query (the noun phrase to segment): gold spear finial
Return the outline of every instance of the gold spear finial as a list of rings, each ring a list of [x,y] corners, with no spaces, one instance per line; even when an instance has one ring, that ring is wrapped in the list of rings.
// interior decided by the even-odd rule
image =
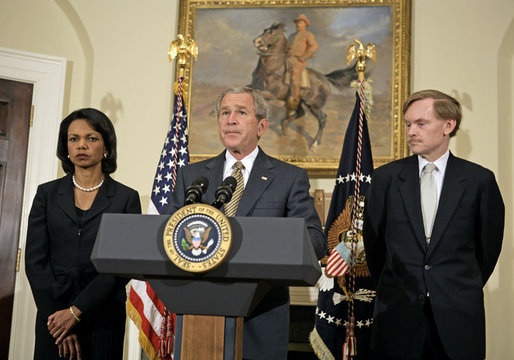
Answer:
[[[168,53],[170,62],[177,58],[178,71],[178,75],[177,79],[184,76],[188,58],[193,57],[197,61],[198,51],[198,47],[193,39],[186,40],[182,34],[178,34],[177,39],[171,42]],[[178,94],[178,81],[174,82],[173,87],[175,94]]]
[[[366,68],[366,57],[376,62],[376,50],[375,45],[370,43],[366,44],[366,48],[364,48],[363,43],[357,39],[353,39],[357,44],[354,43],[349,46],[346,53],[346,57],[347,65],[349,65],[353,60],[357,58],[357,62],[355,68],[358,73],[358,77],[359,81],[363,81]]]

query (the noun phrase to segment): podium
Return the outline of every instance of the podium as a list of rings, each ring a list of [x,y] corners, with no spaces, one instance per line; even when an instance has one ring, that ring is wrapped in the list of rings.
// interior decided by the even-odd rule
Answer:
[[[197,274],[185,271],[174,265],[167,256],[163,244],[163,232],[170,215],[103,214],[91,258],[98,272],[147,281],[171,313],[185,314],[183,323],[177,326],[175,342],[175,359],[195,359],[206,358],[204,353],[195,353],[199,351],[208,351],[209,359],[240,359],[242,355],[242,339],[243,317],[249,316],[273,285],[296,286],[313,286],[321,275],[321,270],[309,237],[304,218],[229,217],[232,230],[232,245],[229,255],[221,265],[207,273]],[[215,337],[205,350],[200,349],[197,334],[207,332]],[[205,328],[204,319],[213,327],[209,330]],[[229,317],[236,317],[235,322]]]

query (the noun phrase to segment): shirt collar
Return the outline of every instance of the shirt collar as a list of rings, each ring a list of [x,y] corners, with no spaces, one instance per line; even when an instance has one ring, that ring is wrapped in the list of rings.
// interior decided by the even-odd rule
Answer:
[[[254,162],[257,156],[259,151],[259,147],[257,146],[252,152],[242,159],[240,160],[243,164],[245,168],[246,171],[251,172]],[[233,157],[231,153],[227,150],[225,153],[225,170],[232,169],[234,164],[238,161],[238,160]]]
[[[439,158],[433,162],[432,163],[436,165],[437,169],[436,171],[440,172],[440,173],[444,175],[447,164],[449,157],[449,149],[447,149],[447,151]],[[422,176],[425,165],[429,163],[426,159],[418,155],[419,174],[420,178]]]

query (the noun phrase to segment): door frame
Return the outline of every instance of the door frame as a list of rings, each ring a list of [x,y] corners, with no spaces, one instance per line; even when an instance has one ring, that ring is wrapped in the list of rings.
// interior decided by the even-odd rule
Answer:
[[[28,216],[32,202],[39,184],[57,178],[58,160],[55,154],[58,135],[59,125],[62,119],[66,69],[66,58],[31,53],[0,47],[0,77],[9,80],[34,84],[32,104],[34,108],[33,113],[33,124],[29,131],[28,146],[20,229],[19,247],[21,251],[20,267],[16,275],[16,279],[10,342],[9,351],[9,359],[27,359],[32,358],[34,345],[34,325],[36,309],[25,272],[25,263],[24,259]]]

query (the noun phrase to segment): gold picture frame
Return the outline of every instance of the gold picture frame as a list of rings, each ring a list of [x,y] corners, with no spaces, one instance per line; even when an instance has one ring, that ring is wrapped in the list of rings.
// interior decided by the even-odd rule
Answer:
[[[255,84],[253,73],[260,59],[252,41],[267,29],[282,22],[285,35],[290,35],[296,31],[293,21],[301,13],[310,19],[311,24],[308,28],[316,37],[319,47],[314,57],[308,60],[308,67],[326,76],[341,70],[348,70],[345,58],[347,47],[357,38],[365,44],[374,43],[377,50],[377,63],[368,62],[367,80],[372,80],[374,103],[368,125],[375,167],[406,156],[408,152],[405,129],[402,120],[402,105],[409,93],[411,0],[276,0],[272,1],[256,0],[180,0],[179,31],[186,39],[194,39],[199,49],[198,61],[188,61],[185,70],[185,91],[187,109],[189,117],[189,147],[191,162],[199,161],[219,154],[223,148],[218,137],[214,104],[220,91],[229,86]],[[268,129],[259,142],[263,150],[270,155],[304,168],[314,177],[330,177],[336,174],[341,154],[346,127],[355,104],[355,90],[347,84],[339,89],[331,85],[331,92],[323,109],[328,117],[319,146],[311,146],[320,124],[316,117],[306,109],[306,114],[290,124],[286,136],[281,133],[280,119],[287,113],[285,102],[278,99],[270,99],[271,113]]]

